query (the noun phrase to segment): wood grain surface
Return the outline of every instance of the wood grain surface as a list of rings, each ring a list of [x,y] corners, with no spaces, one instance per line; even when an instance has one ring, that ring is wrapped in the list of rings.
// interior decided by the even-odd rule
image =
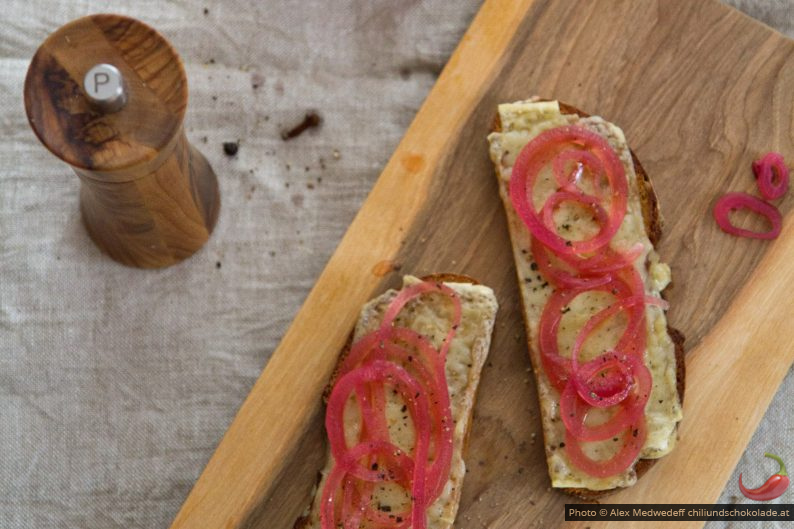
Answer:
[[[794,279],[794,234],[790,221],[791,197],[778,204],[786,217],[782,237],[771,243],[730,237],[717,230],[709,212],[717,196],[729,190],[755,191],[750,162],[768,149],[794,153],[793,118],[794,43],[717,1],[641,0],[580,2],[491,0],[485,3],[413,123],[172,525],[172,529],[193,528],[288,528],[306,506],[324,456],[321,393],[363,301],[398,283],[401,273],[455,272],[470,275],[495,289],[501,305],[489,362],[483,374],[469,448],[467,476],[456,527],[554,527],[563,524],[563,505],[575,500],[549,488],[534,384],[526,348],[507,230],[485,141],[497,104],[538,94],[562,100],[621,125],[655,185],[666,225],[659,253],[672,265],[674,285],[669,292],[671,325],[684,331],[689,349],[687,391],[680,446],[631,488],[605,499],[609,502],[708,503],[715,501],[794,358],[789,343],[794,337],[784,322],[794,306],[785,286]],[[683,522],[669,526],[695,528],[704,522]],[[570,527],[605,527],[588,521]]]
[[[92,239],[108,256],[123,264],[143,268],[159,268],[175,264],[194,254],[207,242],[216,222],[220,207],[220,197],[217,179],[210,165],[201,153],[189,144],[181,129],[170,154],[155,170],[129,181],[106,181],[89,171],[74,169],[81,179],[80,205],[83,221]]]
[[[187,142],[182,125],[188,98],[186,74],[178,54],[158,32],[139,21],[119,15],[94,15],[76,20],[60,28],[47,38],[33,57],[25,81],[25,107],[31,127],[44,145],[54,154],[72,167],[82,180],[81,207],[84,222],[92,238],[105,253],[123,264],[144,268],[155,268],[172,265],[193,254],[207,241],[216,221],[220,203],[217,179],[207,160]],[[117,67],[123,76],[128,103],[119,112],[105,113],[91,105],[82,88],[84,77],[93,65],[107,63]]]

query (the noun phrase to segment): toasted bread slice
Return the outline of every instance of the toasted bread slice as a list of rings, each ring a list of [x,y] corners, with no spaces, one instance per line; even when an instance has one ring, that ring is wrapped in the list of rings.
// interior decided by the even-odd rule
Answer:
[[[543,402],[555,399],[559,402],[559,395],[548,381],[541,365],[536,336],[539,312],[552,289],[547,282],[532,283],[526,280],[541,277],[535,269],[529,245],[531,238],[526,228],[513,209],[508,190],[510,172],[512,165],[509,149],[520,149],[542,129],[569,123],[581,124],[605,136],[617,151],[624,149],[622,159],[630,185],[630,214],[641,215],[642,236],[636,239],[646,239],[648,248],[647,259],[642,264],[645,268],[647,288],[659,293],[670,279],[662,277],[669,271],[652,248],[660,241],[662,227],[657,200],[649,178],[636,156],[626,145],[621,131],[616,127],[566,104],[534,99],[512,105],[542,105],[556,123],[548,125],[534,123],[525,116],[506,126],[498,112],[490,137],[492,159],[495,165],[509,226],[521,291],[522,313],[526,327],[530,355],[537,378],[546,453],[553,484],[568,493],[589,500],[594,500],[622,487],[629,486],[648,470],[655,460],[674,446],[677,424],[681,417],[684,388],[684,339],[681,333],[667,326],[663,313],[655,310],[650,318],[661,326],[663,336],[655,338],[654,347],[659,346],[661,353],[655,354],[654,359],[664,361],[663,369],[655,369],[653,400],[646,408],[653,414],[653,426],[663,433],[669,433],[667,439],[649,438],[643,456],[630,471],[613,480],[593,480],[580,476],[564,457],[564,444],[559,440],[564,427],[559,419],[558,406]],[[572,474],[560,479],[559,474],[573,469]],[[669,411],[667,419],[657,420]],[[536,126],[534,134],[528,131]],[[512,158],[519,154],[513,151]],[[558,112],[552,107],[558,105]]]
[[[404,286],[409,286],[423,280],[441,282],[454,290],[459,296],[462,308],[462,319],[457,333],[452,341],[445,366],[454,425],[452,465],[449,478],[440,497],[429,507],[427,515],[427,529],[448,529],[452,527],[458,508],[463,478],[467,469],[463,459],[471,426],[474,404],[481,371],[487,357],[498,304],[492,290],[467,277],[453,274],[439,274],[419,279],[410,275],[404,278]],[[431,301],[418,301],[409,310],[404,309],[398,318],[399,325],[408,327],[431,339],[437,347],[445,334],[444,325],[449,325],[449,317],[445,312],[446,303],[442,301],[435,306]],[[384,311],[398,291],[389,290],[364,306],[349,343],[353,343],[362,336],[378,327],[383,316]],[[294,525],[295,529],[317,529],[321,527],[319,515],[319,504],[326,478],[335,463],[329,451],[326,466],[320,474],[312,504]],[[335,382],[341,365],[349,349],[349,345],[340,355],[336,370],[326,390],[326,399]],[[375,500],[392,508],[390,502],[399,503],[400,499],[390,498],[386,495]],[[403,507],[392,509],[398,512]]]

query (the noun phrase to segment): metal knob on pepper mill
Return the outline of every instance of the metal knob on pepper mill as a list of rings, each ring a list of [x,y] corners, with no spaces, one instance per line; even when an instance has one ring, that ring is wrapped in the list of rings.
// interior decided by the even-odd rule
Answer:
[[[80,208],[85,225],[93,241],[112,258],[126,265],[144,268],[165,267],[181,261],[196,252],[209,238],[217,219],[220,203],[217,179],[211,167],[202,154],[188,143],[183,128],[188,93],[186,75],[180,58],[167,41],[155,30],[139,21],[119,15],[95,15],[72,21],[49,36],[34,55],[26,77],[24,94],[27,115],[34,132],[49,150],[72,167],[81,180]]]

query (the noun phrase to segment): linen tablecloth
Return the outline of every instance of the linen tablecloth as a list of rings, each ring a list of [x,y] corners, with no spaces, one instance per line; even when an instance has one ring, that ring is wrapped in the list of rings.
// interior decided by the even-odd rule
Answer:
[[[0,30],[0,412],[0,527],[7,529],[103,529],[166,528],[174,516],[419,107],[478,8],[479,0],[210,1],[192,0],[3,0]],[[156,27],[171,41],[185,62],[191,92],[185,124],[188,138],[207,156],[219,177],[223,206],[213,237],[199,253],[177,266],[153,272],[126,268],[103,256],[86,235],[78,212],[78,179],[39,144],[27,123],[22,102],[22,85],[30,58],[49,33],[74,18],[98,12],[116,12],[136,17]],[[763,450],[776,451],[794,463],[791,445],[794,381],[789,374],[720,501],[739,501],[736,475],[742,469],[748,482],[759,483],[776,469],[773,461],[759,462]],[[733,5],[794,38],[794,3],[780,0],[730,0]],[[285,143],[280,135],[313,110],[322,117],[322,126]],[[223,142],[240,142],[236,156],[224,154]],[[781,500],[793,501],[790,490]]]

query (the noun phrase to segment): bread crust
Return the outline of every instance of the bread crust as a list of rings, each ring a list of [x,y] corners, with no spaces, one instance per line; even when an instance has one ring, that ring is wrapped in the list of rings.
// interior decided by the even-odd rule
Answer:
[[[332,375],[323,392],[323,403],[327,405],[328,398],[339,376],[342,365],[352,346],[355,328],[349,334],[346,344],[341,351]],[[472,277],[454,273],[436,273],[420,277],[422,281],[442,283],[466,283],[476,285],[482,284]],[[468,411],[464,431],[462,454],[464,460],[468,449],[470,432],[473,421],[473,410],[476,405],[477,391],[473,397],[472,404]],[[305,529],[309,522],[309,515],[303,515],[297,519],[292,529]],[[463,487],[456,487],[451,499],[453,502],[459,505]],[[319,471],[314,488],[318,488],[323,477]],[[313,505],[309,505],[309,512],[313,506]]]
[[[650,179],[633,150],[629,149],[633,161],[646,232],[651,243],[656,247],[661,239],[663,223],[658,204],[658,200]],[[685,387],[685,351],[684,347],[685,337],[680,331],[668,325],[668,334],[675,347],[676,371],[676,386],[680,401],[683,406]],[[620,487],[599,491],[583,488],[560,488],[564,493],[589,501],[595,501],[617,491]],[[635,465],[635,470],[638,479],[644,475],[658,459],[639,459]],[[560,111],[564,114],[575,114],[582,118],[590,117],[589,114],[569,104],[559,102]],[[527,347],[531,350],[532,344],[528,329],[527,313],[524,304],[523,296],[520,296],[522,316],[527,334]],[[501,132],[502,128],[500,117],[497,111],[492,124],[491,132]],[[538,101],[550,101],[545,98]],[[498,175],[499,166],[495,167]]]

